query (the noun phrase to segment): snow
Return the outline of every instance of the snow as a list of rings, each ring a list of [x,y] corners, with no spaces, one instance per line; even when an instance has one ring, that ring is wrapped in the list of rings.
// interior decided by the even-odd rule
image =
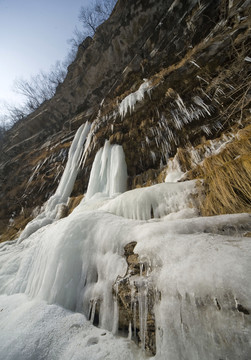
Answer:
[[[64,360],[81,360],[85,359],[92,360],[101,360],[105,359],[110,360],[118,359],[123,360],[133,360],[138,358],[138,352],[135,348],[132,352],[133,345],[130,348],[130,341],[124,338],[119,338],[115,337],[109,332],[95,327],[88,322],[83,314],[70,312],[57,305],[49,305],[44,301],[32,300],[23,294],[17,294],[9,296],[4,295],[0,296],[1,309],[0,314],[1,330],[0,351],[2,360],[41,360],[48,359],[53,360],[57,359]]]
[[[140,291],[132,310],[139,309],[140,331],[142,338],[142,349],[146,340],[147,324],[146,320],[148,288],[152,288],[157,293],[161,294],[155,304],[157,353],[153,360],[207,359],[249,359],[251,331],[248,316],[239,310],[238,304],[251,311],[251,289],[250,238],[243,237],[244,232],[250,231],[251,214],[224,215],[213,217],[199,217],[195,202],[196,188],[194,181],[165,183],[126,192],[126,167],[122,146],[106,144],[96,155],[85,200],[67,217],[59,220],[55,218],[48,226],[34,228],[30,233],[24,230],[22,240],[0,244],[0,321],[1,325],[0,348],[1,358],[7,360],[122,359],[143,359],[147,357],[143,350],[137,349],[131,340],[118,334],[118,304],[112,290],[115,281],[126,274],[127,266],[124,255],[124,246],[132,241],[136,241],[135,253],[139,254],[140,261],[148,266],[148,274],[137,277]],[[81,128],[69,154],[76,168],[83,153],[83,145],[88,132],[87,128]],[[68,176],[63,176],[56,194],[65,200],[70,188]],[[99,306],[99,327],[93,326],[95,310]],[[67,174],[75,173],[69,165]],[[49,209],[55,196],[46,205]],[[30,223],[35,225],[39,218]]]

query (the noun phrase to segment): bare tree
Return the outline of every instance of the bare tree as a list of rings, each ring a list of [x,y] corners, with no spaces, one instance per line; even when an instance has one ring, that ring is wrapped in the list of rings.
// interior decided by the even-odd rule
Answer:
[[[35,110],[45,101],[51,99],[55,93],[58,86],[63,82],[67,72],[67,67],[75,58],[79,45],[83,43],[84,39],[95,34],[97,27],[109,17],[117,1],[118,0],[93,0],[92,4],[87,7],[81,7],[79,16],[82,26],[82,30],[75,28],[73,37],[67,41],[71,44],[71,49],[65,61],[62,63],[58,61],[51,68],[49,72],[40,71],[37,75],[34,75],[28,80],[21,78],[15,81],[14,86],[15,91],[24,97],[24,101],[23,105],[6,105],[7,115],[10,126],[22,119]],[[3,129],[1,127],[1,133],[3,133]]]
[[[21,78],[15,81],[14,88],[17,93],[23,95],[25,99],[25,103],[23,112],[27,115],[27,113],[31,112],[38,108],[43,102],[50,99],[55,93],[57,86],[62,83],[64,79],[66,74],[66,70],[64,66],[63,66],[58,60],[48,73],[41,71],[36,75],[31,76],[30,80],[26,80]]]
[[[7,104],[6,107],[8,113],[7,118],[8,116],[8,123],[10,127],[14,125],[17,121],[21,120],[25,117],[30,113],[30,110],[28,110],[28,107],[23,105],[15,105]]]
[[[0,146],[1,144],[1,143],[5,135],[7,128],[7,120],[8,120],[6,116],[7,115],[0,115]],[[1,149],[1,145],[0,147]]]
[[[85,39],[88,35],[85,31],[81,31],[76,26],[73,33],[73,37],[67,40],[68,44],[70,45],[70,49],[64,63],[65,67],[66,67],[72,63],[75,59],[79,46]]]
[[[57,61],[51,68],[51,69],[47,76],[49,84],[53,84],[53,91],[54,93],[56,89],[58,85],[59,85],[64,81],[66,74],[67,71],[65,65],[59,61]]]
[[[82,26],[81,30],[76,27],[73,34],[73,37],[67,40],[71,47],[69,52],[65,63],[68,65],[75,59],[77,51],[79,47],[87,37],[92,37],[95,33],[98,26],[106,20],[107,20],[111,13],[117,1],[118,0],[93,0],[90,6],[83,6],[80,8],[79,19]]]
[[[39,107],[43,102],[50,99],[55,93],[57,87],[63,82],[66,75],[66,65],[58,61],[51,67],[49,72],[40,71],[37,75],[33,75],[29,80],[23,79],[21,78],[16,80],[14,84],[14,91],[19,94],[23,96],[24,100],[23,104],[17,104],[4,103],[1,111],[3,115],[0,115],[0,120],[1,134],[4,133],[3,128],[3,121],[7,124],[9,128],[15,124],[15,123],[24,118]]]
[[[92,2],[92,4],[88,7],[81,7],[80,11],[79,18],[85,31],[86,31],[87,35],[92,36],[95,34],[97,27],[107,19],[110,15],[117,1],[115,0],[96,0]]]

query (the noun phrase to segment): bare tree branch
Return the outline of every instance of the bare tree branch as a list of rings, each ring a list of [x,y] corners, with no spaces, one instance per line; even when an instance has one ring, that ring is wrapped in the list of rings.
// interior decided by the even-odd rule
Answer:
[[[117,1],[118,0],[93,0],[92,4],[87,7],[81,7],[79,17],[82,24],[82,30],[75,28],[73,37],[68,41],[71,46],[71,49],[66,60],[62,63],[58,61],[51,68],[49,72],[40,71],[37,75],[33,75],[29,81],[21,78],[15,81],[14,86],[15,91],[23,96],[25,100],[23,105],[6,105],[5,107],[7,111],[8,123],[12,125],[16,122],[22,119],[35,110],[45,101],[51,99],[55,94],[57,86],[63,82],[66,75],[66,71],[67,67],[75,58],[79,45],[83,43],[84,39],[95,34],[97,27],[109,17]],[[0,130],[2,135],[3,129],[0,122]]]
[[[106,20],[110,15],[117,1],[115,0],[95,0],[90,7],[81,7],[80,11],[79,18],[85,31],[87,32],[89,36],[93,36],[95,33],[98,26]]]

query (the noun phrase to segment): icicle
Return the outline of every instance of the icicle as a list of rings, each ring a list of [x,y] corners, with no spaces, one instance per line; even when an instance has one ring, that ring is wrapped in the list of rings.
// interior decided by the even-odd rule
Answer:
[[[112,332],[114,334],[116,334],[118,330],[119,316],[119,315],[118,298],[117,300],[118,292],[118,282],[117,280],[115,284],[115,288],[114,305],[113,321]]]
[[[134,281],[131,280],[130,283],[131,295],[130,310],[132,315],[133,327],[133,338],[136,339],[136,303],[135,292],[135,288]]]
[[[90,321],[93,325],[94,321],[95,315],[96,310],[97,300],[95,299],[91,302],[90,313],[91,313],[90,316]]]
[[[148,302],[147,304],[148,296],[148,286],[147,277],[146,279],[144,275],[143,277],[143,272],[144,264],[140,262],[140,277],[136,284],[138,291],[139,316],[139,321],[140,327],[139,331],[140,331],[141,344],[141,348],[144,352],[145,348],[145,343],[147,328]]]
[[[188,108],[186,106],[180,96],[178,94],[177,98],[173,104],[173,106],[177,105],[177,107],[173,110],[171,110],[172,120],[173,118],[173,125],[177,128],[175,129],[181,130],[184,125],[189,123],[193,121],[194,120],[198,120],[202,117],[204,117],[207,115],[211,115],[210,108],[209,106],[205,104],[203,100],[198,96],[193,97],[193,102],[197,105],[196,109],[193,104]]]
[[[130,111],[130,114],[134,108],[136,103],[143,100],[145,92],[147,92],[149,96],[150,94],[151,86],[148,80],[146,79],[144,83],[142,84],[141,85],[137,91],[132,93],[125,97],[119,105],[119,113],[122,118],[125,116],[128,111],[128,107]]]
[[[203,132],[207,135],[210,135],[212,132],[208,126],[204,125],[201,127],[201,128]]]
[[[195,191],[195,181],[188,181],[184,183],[163,183],[151,186],[151,187],[140,188],[128,191],[116,197],[101,207],[102,210],[107,211],[126,218],[132,219],[147,220],[152,218],[152,211],[155,218],[160,218],[169,214],[183,210],[184,210],[191,206],[191,200],[190,196],[186,197],[185,194],[191,193]]]
[[[191,60],[190,63],[191,63],[196,66],[196,67],[200,69],[200,66],[193,60]]]
[[[135,300],[133,302],[133,316],[134,332],[134,337],[136,340],[136,334],[137,336],[136,331],[136,324],[137,308],[137,304]]]
[[[128,339],[131,340],[132,338],[132,325],[130,320],[128,328]]]
[[[152,151],[150,151],[151,157],[153,161],[154,164],[156,161],[156,154]]]
[[[209,115],[211,115],[209,110],[209,106],[207,106],[199,96],[195,96],[193,99],[193,100],[195,103],[196,104],[205,110],[205,112]]]

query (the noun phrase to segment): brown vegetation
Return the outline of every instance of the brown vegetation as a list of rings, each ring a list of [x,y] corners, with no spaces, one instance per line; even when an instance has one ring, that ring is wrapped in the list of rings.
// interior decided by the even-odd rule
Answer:
[[[204,180],[203,186],[204,188],[204,198],[201,203],[201,211],[203,216],[231,213],[251,212],[251,125],[248,125],[237,133],[233,140],[228,143],[219,153],[205,158],[203,162],[192,169],[186,174],[186,179],[200,178]]]

